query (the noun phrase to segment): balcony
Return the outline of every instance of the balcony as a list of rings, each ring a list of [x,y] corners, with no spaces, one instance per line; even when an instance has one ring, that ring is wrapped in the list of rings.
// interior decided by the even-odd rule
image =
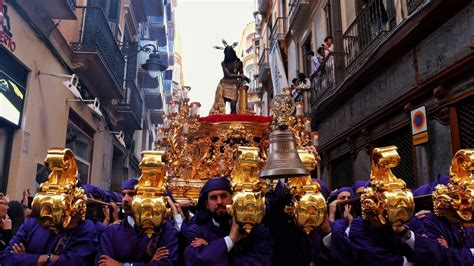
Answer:
[[[289,3],[289,11],[288,15],[289,23],[289,28],[293,29],[298,28],[300,27],[302,22],[305,22],[308,17],[308,12],[310,11],[308,7],[310,2],[309,0],[290,0]]]
[[[124,118],[118,122],[122,127],[126,129],[137,130],[141,130],[142,111],[143,105],[143,101],[137,88],[133,80],[126,80],[126,87],[123,91],[124,95],[124,99],[119,102],[115,107],[116,111]]]
[[[81,15],[81,27],[78,42],[71,43],[73,54],[72,58],[73,64],[78,66],[75,70],[79,77],[86,85],[94,96],[101,98],[118,99],[123,99],[123,92],[122,87],[124,76],[125,61],[119,47],[102,10],[100,7],[79,7]]]
[[[269,81],[271,77],[270,71],[269,60],[269,49],[267,48],[265,48],[261,50],[261,52],[258,64],[259,68],[259,77],[258,77],[260,82],[264,83]]]
[[[257,81],[257,79],[253,78],[249,84],[248,94],[257,94],[261,92],[262,91],[261,84],[260,85]]]
[[[166,93],[171,93],[173,73],[173,71],[172,69],[168,69],[163,72],[163,92]]]
[[[257,94],[262,92],[262,88],[260,87],[250,87],[248,91],[249,94]]]
[[[407,6],[408,14],[412,14],[414,10],[416,10],[422,3],[426,1],[427,0],[407,0]]]
[[[160,92],[159,88],[145,88],[144,91],[145,95],[145,99],[146,107],[149,109],[162,109],[163,105],[162,100],[162,96]]]
[[[138,23],[145,22],[147,19],[147,17],[145,5],[145,0],[132,0],[132,10],[136,19]]]
[[[369,56],[372,50],[376,47],[387,37],[389,32],[396,26],[391,24],[393,23],[395,18],[395,12],[393,4],[390,0],[386,7],[381,1],[371,0],[359,14],[343,35],[343,43],[345,55],[345,67],[348,68],[352,65],[359,66],[361,60]]]
[[[163,16],[164,12],[164,4],[163,0],[143,0],[145,1],[145,5],[146,15],[149,16]]]
[[[316,73],[316,74],[312,80],[311,95],[310,101],[312,106],[317,105],[328,97],[333,94],[336,89],[335,74],[335,68],[336,60],[341,61],[344,57],[335,53],[329,53],[323,60]]]
[[[272,30],[270,35],[271,43],[272,43],[271,47],[273,46],[273,42],[276,41],[280,41],[285,40],[286,36],[288,32],[287,18],[285,17],[278,17],[273,25]]]
[[[73,20],[77,19],[75,14],[76,6],[76,0],[33,0],[35,1],[27,0],[19,0],[18,2],[20,6],[30,5],[32,9],[36,12],[46,12],[48,17],[52,19],[67,20]]]
[[[150,16],[149,18],[148,16],[149,31],[150,39],[157,40],[158,47],[159,46],[163,46],[167,45],[167,31],[164,16]]]
[[[164,111],[161,109],[149,109],[150,119],[150,120],[152,124],[163,124],[163,119]]]

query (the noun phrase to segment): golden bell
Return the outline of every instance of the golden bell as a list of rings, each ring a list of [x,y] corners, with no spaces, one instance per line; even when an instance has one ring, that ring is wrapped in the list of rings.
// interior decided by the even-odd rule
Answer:
[[[305,176],[310,174],[302,162],[298,154],[294,134],[288,129],[281,129],[281,128],[271,132],[269,139],[269,152],[268,158],[264,167],[260,172],[259,177],[262,178],[275,179],[287,177]]]

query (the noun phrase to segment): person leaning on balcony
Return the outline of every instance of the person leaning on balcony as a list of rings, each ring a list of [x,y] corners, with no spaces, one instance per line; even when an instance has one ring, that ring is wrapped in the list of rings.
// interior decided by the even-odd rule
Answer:
[[[296,93],[302,93],[302,97],[304,108],[304,110],[303,108],[305,114],[309,114],[310,112],[310,96],[311,82],[306,76],[304,73],[299,73],[298,76],[299,84],[295,89]]]
[[[325,56],[326,56],[331,53],[334,52],[333,38],[331,36],[327,36],[324,40],[324,44],[323,42],[322,46],[325,51]]]
[[[325,53],[324,46],[323,48],[322,46],[317,49],[317,59],[318,59],[320,64],[322,65],[325,61]]]
[[[307,54],[308,61],[309,59],[311,63],[311,70],[310,79],[313,80],[316,76],[317,71],[319,68],[321,64],[317,57],[315,55],[314,51],[309,51]]]
[[[298,78],[293,78],[292,81],[292,83],[290,87],[290,93],[291,97],[294,102],[302,101],[302,94],[301,90],[298,90],[297,92],[296,88],[298,88],[300,84],[300,82]]]

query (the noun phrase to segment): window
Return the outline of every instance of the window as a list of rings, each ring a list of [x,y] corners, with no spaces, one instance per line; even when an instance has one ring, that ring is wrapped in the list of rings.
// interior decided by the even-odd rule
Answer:
[[[472,97],[460,102],[456,106],[458,119],[458,123],[460,138],[460,145],[462,149],[470,148],[474,147],[474,121],[472,118],[474,115],[474,100]]]
[[[310,34],[307,38],[306,42],[303,44],[302,49],[303,70],[299,72],[303,72],[308,75],[311,73],[311,64],[310,60],[307,59],[307,53],[311,51],[312,49],[312,44],[311,40],[312,38]]]
[[[332,180],[331,184],[333,189],[340,188],[346,186],[351,186],[353,182],[353,171],[352,160],[350,154],[345,155],[336,159],[331,162],[331,174]]]
[[[65,146],[73,151],[76,159],[79,174],[78,178],[83,184],[87,184],[89,180],[91,164],[92,157],[93,143],[93,132],[91,136],[91,130],[84,122],[80,121],[77,115],[71,112],[70,113],[70,120],[67,127],[66,144]],[[75,120],[80,122],[75,124]]]
[[[331,12],[331,7],[330,2],[329,0],[327,4],[324,8],[326,20],[326,28],[327,36],[332,36],[332,28],[331,17],[332,19]]]
[[[246,50],[247,50],[253,46],[253,33],[251,34],[249,34],[246,39]]]

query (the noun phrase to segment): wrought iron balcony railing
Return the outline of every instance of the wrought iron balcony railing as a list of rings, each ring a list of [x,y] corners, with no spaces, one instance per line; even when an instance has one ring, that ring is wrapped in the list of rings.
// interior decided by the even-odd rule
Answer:
[[[427,0],[408,0],[406,1],[408,13],[409,14],[413,13],[414,10],[418,7],[424,2]]]
[[[315,74],[310,77],[312,82],[311,93],[311,97],[310,101],[312,106],[317,106],[323,101],[327,98],[334,94],[337,88],[337,83],[335,77],[335,71],[337,64],[343,64],[343,60],[344,58],[343,54],[332,52],[327,55],[322,61],[318,69]]]
[[[295,16],[300,8],[302,8],[302,5],[309,4],[309,0],[290,0],[288,5],[289,7],[288,17],[289,19],[290,24],[292,24],[296,17],[297,16]]]
[[[79,40],[80,41],[71,43],[73,51],[78,52],[90,52],[97,53],[102,57],[116,82],[121,86],[124,78],[124,72],[125,62],[119,47],[113,34],[109,26],[106,16],[105,16],[101,7],[88,7],[76,7],[80,10],[81,16],[81,24]]]
[[[278,40],[284,40],[288,32],[287,17],[278,17],[273,25],[272,30],[270,35],[271,43]]]
[[[363,8],[359,14],[343,35],[343,41],[344,51],[346,56],[345,61],[345,68],[349,67],[357,58],[361,54],[369,47],[373,47],[380,43],[395,26],[395,10],[393,1],[387,1],[385,6],[385,2],[380,0],[370,0]]]
[[[115,106],[116,110],[120,112],[131,112],[139,125],[141,122],[143,103],[143,101],[141,97],[137,87],[134,80],[125,80],[125,89],[123,90],[124,98],[119,104]]]
[[[269,81],[270,76],[269,71],[270,73],[269,58],[269,49],[267,48],[262,48],[260,51],[260,55],[258,63],[258,78],[260,82],[266,82],[268,79]]]
[[[133,55],[134,52],[139,50],[138,42],[129,42],[127,52],[128,52],[134,56],[128,56],[126,64],[126,80],[135,80],[137,73],[138,59],[138,55]]]
[[[259,59],[258,64],[259,68],[260,68],[265,65],[268,65],[269,63],[269,48],[264,48],[260,49]]]

